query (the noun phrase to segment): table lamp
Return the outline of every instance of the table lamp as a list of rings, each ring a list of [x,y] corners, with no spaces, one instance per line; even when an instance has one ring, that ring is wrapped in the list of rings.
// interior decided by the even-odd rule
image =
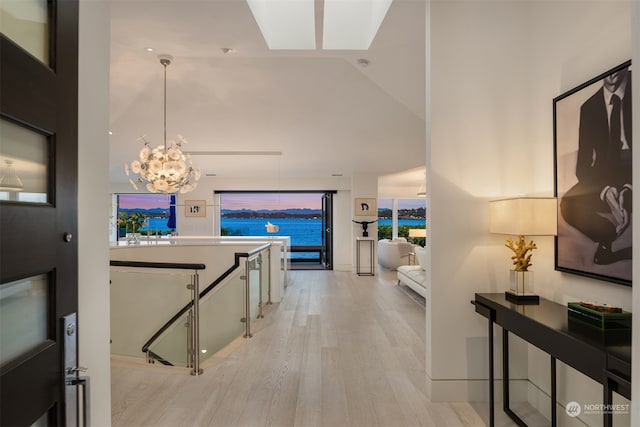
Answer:
[[[411,240],[412,244],[414,238],[426,238],[426,228],[424,229],[419,228],[415,229],[409,229],[408,237],[412,239]]]
[[[515,253],[512,257],[514,267],[510,272],[510,289],[504,293],[510,301],[520,304],[534,304],[539,302],[539,297],[533,292],[533,272],[528,270],[531,265],[532,250],[538,249],[533,240],[527,242],[525,236],[553,236],[557,234],[557,200],[553,198],[532,197],[528,199],[524,197],[490,201],[490,233],[518,236],[515,241],[510,236],[505,245]]]

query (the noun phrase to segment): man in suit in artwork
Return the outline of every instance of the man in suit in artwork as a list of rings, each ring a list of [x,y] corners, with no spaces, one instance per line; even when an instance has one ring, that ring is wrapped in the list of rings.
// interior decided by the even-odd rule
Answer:
[[[631,248],[624,248],[616,252],[612,252],[612,243],[631,225],[632,171],[632,160],[631,71],[627,68],[623,68],[603,78],[603,86],[582,105],[580,112],[579,143],[576,167],[577,184],[567,191],[560,203],[562,216],[568,223],[597,243],[593,263],[602,265],[610,264],[619,260],[631,258]]]

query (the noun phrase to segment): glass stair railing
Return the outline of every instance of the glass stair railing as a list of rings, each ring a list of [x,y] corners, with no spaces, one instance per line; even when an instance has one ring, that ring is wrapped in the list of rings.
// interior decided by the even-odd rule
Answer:
[[[191,302],[193,292],[190,288],[198,271],[206,267],[201,264],[153,263],[143,262],[126,262],[112,261],[110,274],[111,322],[112,335],[111,347],[112,353],[128,356],[141,356],[140,343],[144,341],[166,322],[166,313],[175,313]],[[140,310],[142,304],[146,310]]]
[[[237,269],[223,282],[200,300],[200,361],[205,360],[219,350],[242,334],[245,328],[242,320],[244,316],[244,280],[241,280],[245,269]],[[192,311],[189,310],[174,321],[170,327],[149,344],[146,351],[150,360],[166,361],[173,365],[190,367],[187,355],[194,348],[189,335],[189,329],[194,320]]]
[[[236,253],[234,265],[199,293],[198,270],[191,272],[177,271],[172,274],[152,268],[132,271],[125,269],[131,262],[112,261],[111,281],[112,285],[112,307],[119,307],[112,312],[112,328],[115,323],[120,328],[131,326],[123,342],[112,342],[112,353],[136,356],[140,356],[140,343],[146,341],[142,348],[149,362],[191,368],[192,376],[201,373],[200,364],[240,336],[252,337],[251,324],[263,316],[263,305],[270,303],[270,254],[268,244],[247,253]],[[135,304],[146,304],[145,313],[154,312],[152,318],[135,319]],[[132,301],[126,299],[127,290],[144,291],[145,301]],[[122,307],[127,307],[125,318],[118,318]],[[176,313],[167,321],[171,313]]]

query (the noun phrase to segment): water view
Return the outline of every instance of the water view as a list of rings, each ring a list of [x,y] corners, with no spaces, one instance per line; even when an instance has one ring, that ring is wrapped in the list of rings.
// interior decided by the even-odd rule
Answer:
[[[322,240],[321,236],[322,224],[321,219],[309,219],[287,218],[270,219],[260,218],[223,218],[221,224],[223,230],[223,234],[229,235],[256,236],[264,236],[271,235],[291,237],[291,245],[322,245]],[[425,223],[424,219],[400,219],[398,222],[399,227],[405,225],[411,227],[424,227]],[[267,234],[265,225],[268,221],[279,226],[279,233]],[[384,219],[377,222],[378,225],[386,225],[391,226],[393,222],[389,219]]]
[[[221,198],[221,221],[222,235],[235,236],[290,236],[292,246],[318,246],[322,244],[322,193],[222,193]],[[118,215],[136,214],[146,216],[146,222],[138,231],[167,234],[174,230],[168,226],[170,204],[176,202],[166,195],[147,195],[127,194],[118,196]],[[400,235],[407,234],[406,228],[421,228],[425,226],[424,213],[424,200],[410,200],[402,200],[398,207]],[[380,219],[369,227],[380,226],[379,238],[391,236],[392,210],[389,206],[390,200],[380,199],[379,211]],[[268,234],[265,226],[269,221],[279,227],[278,233]]]

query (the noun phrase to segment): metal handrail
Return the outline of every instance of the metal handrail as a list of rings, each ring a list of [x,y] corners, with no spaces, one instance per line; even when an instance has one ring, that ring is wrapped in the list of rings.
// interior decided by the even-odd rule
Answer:
[[[207,267],[203,264],[179,263],[152,262],[128,261],[110,260],[110,266],[124,267],[143,268],[177,269],[203,270]]]
[[[234,255],[234,264],[213,282],[200,292],[199,297],[200,299],[205,296],[235,271],[240,265],[240,258],[248,258],[261,252],[267,249],[271,246],[271,243],[267,243],[250,251],[242,253],[236,252]],[[160,336],[188,311],[192,308],[194,302],[190,301],[160,328],[152,336],[142,347],[142,352],[147,353],[148,349]]]

